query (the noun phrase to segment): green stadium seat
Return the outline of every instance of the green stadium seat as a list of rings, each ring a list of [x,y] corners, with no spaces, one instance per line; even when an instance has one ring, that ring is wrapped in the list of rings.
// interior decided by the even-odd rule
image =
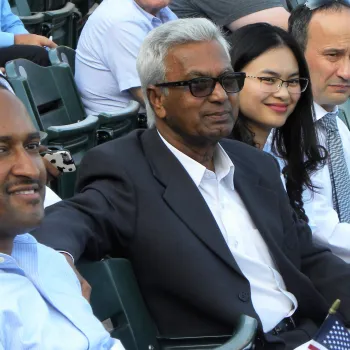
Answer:
[[[26,1],[21,1],[11,0],[10,2],[10,6],[13,13],[18,16],[23,23],[28,32],[32,34],[41,34],[42,32],[42,28],[44,20],[44,15],[41,13],[32,13]]]
[[[257,320],[244,315],[238,320],[234,336],[182,338],[165,338],[160,336],[141,295],[131,264],[127,259],[108,259],[97,262],[80,261],[77,265],[79,271],[92,287],[91,304],[95,316],[102,322],[109,318],[113,326],[110,336],[120,339],[127,350],[204,350],[208,349],[225,350],[236,350],[252,348],[257,328]]]
[[[98,133],[99,144],[101,143],[124,135],[136,128],[137,124],[138,113],[140,106],[136,101],[131,101],[128,106],[114,114],[103,113],[97,114],[101,127]],[[52,65],[54,66],[69,65],[74,76],[75,70],[75,50],[65,46],[60,46],[49,51],[49,57]]]
[[[78,167],[86,151],[96,145],[96,131],[99,125],[98,117],[92,116],[85,117],[85,112],[80,100],[69,66],[64,67],[60,66],[42,67],[24,59],[17,59],[7,63],[5,68],[9,80],[16,94],[26,106],[31,117],[35,125],[38,129],[47,133],[47,144],[49,148],[58,149],[66,149],[70,151],[75,162]],[[56,191],[62,198],[70,198],[74,193],[74,189],[76,173],[66,173],[58,179]]]
[[[59,45],[66,45],[75,48],[78,40],[79,22],[81,18],[81,15],[75,6],[72,2],[67,2],[63,8],[54,10],[46,10],[42,12],[38,12],[34,13],[30,8],[27,0],[11,0],[10,4],[13,12],[18,15],[23,22],[28,31],[32,33],[39,34],[49,37],[52,36],[52,40]]]
[[[65,63],[69,65],[71,69],[73,76],[75,73],[75,50],[69,47],[65,46],[57,46],[59,47],[49,50],[49,58],[52,65],[60,65],[61,63]]]

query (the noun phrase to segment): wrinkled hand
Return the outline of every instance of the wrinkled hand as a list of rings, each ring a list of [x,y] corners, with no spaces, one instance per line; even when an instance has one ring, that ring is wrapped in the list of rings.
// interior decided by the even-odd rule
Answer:
[[[76,268],[73,262],[71,257],[68,254],[61,252],[62,255],[64,255],[68,263],[71,267],[76,275],[81,285],[82,293],[83,297],[89,302],[90,302],[91,291],[91,287],[87,281],[82,277]]]
[[[53,48],[57,47],[57,46],[54,42],[47,38],[46,37],[34,34],[18,34],[14,36],[14,44],[17,45],[33,45],[37,46]]]
[[[47,173],[47,181],[48,183],[53,180],[54,180],[61,175],[61,173],[55,166],[50,163],[47,159],[43,158],[43,160]],[[39,153],[43,153],[47,151],[49,149],[45,146],[40,144]]]

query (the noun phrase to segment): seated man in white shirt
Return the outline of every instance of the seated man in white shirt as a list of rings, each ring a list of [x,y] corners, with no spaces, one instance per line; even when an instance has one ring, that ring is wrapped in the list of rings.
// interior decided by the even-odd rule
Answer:
[[[315,116],[320,142],[328,151],[329,155],[328,164],[312,176],[313,184],[316,188],[316,192],[312,196],[308,190],[304,192],[304,206],[316,241],[326,244],[331,248],[334,253],[350,263],[350,132],[337,115],[338,111],[338,106],[346,101],[350,95],[350,3],[345,1],[309,1],[292,12],[289,23],[289,29],[303,49],[309,66],[314,97]]]
[[[178,18],[167,6],[171,0],[104,0],[89,18],[81,34],[76,52],[76,69],[75,78],[86,112],[93,115],[100,113],[113,113],[126,107],[131,100],[135,100],[144,106],[144,101],[140,86],[140,81],[136,69],[136,59],[140,47],[146,35],[153,29],[168,21]]]
[[[92,350],[112,349],[119,350],[124,349],[119,341],[111,338],[109,334],[94,316],[88,302],[83,298],[79,281],[63,256],[51,249],[38,243],[28,232],[39,224],[44,215],[43,204],[45,193],[46,170],[39,152],[40,136],[32,124],[23,104],[10,92],[0,87],[0,187],[1,191],[0,202],[0,217],[1,221],[0,242],[0,350],[31,349]]]

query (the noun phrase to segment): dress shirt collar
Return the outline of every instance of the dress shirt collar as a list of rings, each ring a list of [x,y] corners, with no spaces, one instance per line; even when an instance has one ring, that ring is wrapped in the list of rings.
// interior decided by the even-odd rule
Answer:
[[[216,177],[218,182],[224,179],[233,191],[234,189],[234,182],[233,178],[234,172],[234,165],[230,158],[219,143],[218,143],[216,148],[214,152],[214,164]],[[158,133],[161,139],[168,148],[175,156],[179,161],[185,169],[194,182],[197,187],[199,187],[204,175],[208,170],[201,164],[189,157],[183,153],[166,141],[158,131]]]
[[[315,102],[314,103],[315,117],[316,121],[320,120],[322,118],[327,114],[329,113],[325,109]],[[338,112],[338,106],[335,106],[334,110],[330,113],[336,113]]]

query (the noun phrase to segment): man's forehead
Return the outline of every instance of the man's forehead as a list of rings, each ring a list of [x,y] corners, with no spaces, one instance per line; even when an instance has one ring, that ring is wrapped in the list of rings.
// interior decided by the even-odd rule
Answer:
[[[219,73],[222,71],[232,70],[229,56],[220,43],[216,41],[212,41],[208,42],[198,42],[179,45],[170,50],[166,60],[167,70],[168,72],[173,73],[177,71],[186,76],[189,75],[210,75]]]
[[[20,136],[27,135],[36,131],[30,118],[25,108],[18,98],[10,92],[5,90],[0,90],[0,136]]]
[[[317,12],[313,15],[309,25],[308,36],[308,41],[310,44],[325,45],[330,45],[336,47],[340,45],[350,45],[350,9],[346,8],[339,11],[323,11]]]

